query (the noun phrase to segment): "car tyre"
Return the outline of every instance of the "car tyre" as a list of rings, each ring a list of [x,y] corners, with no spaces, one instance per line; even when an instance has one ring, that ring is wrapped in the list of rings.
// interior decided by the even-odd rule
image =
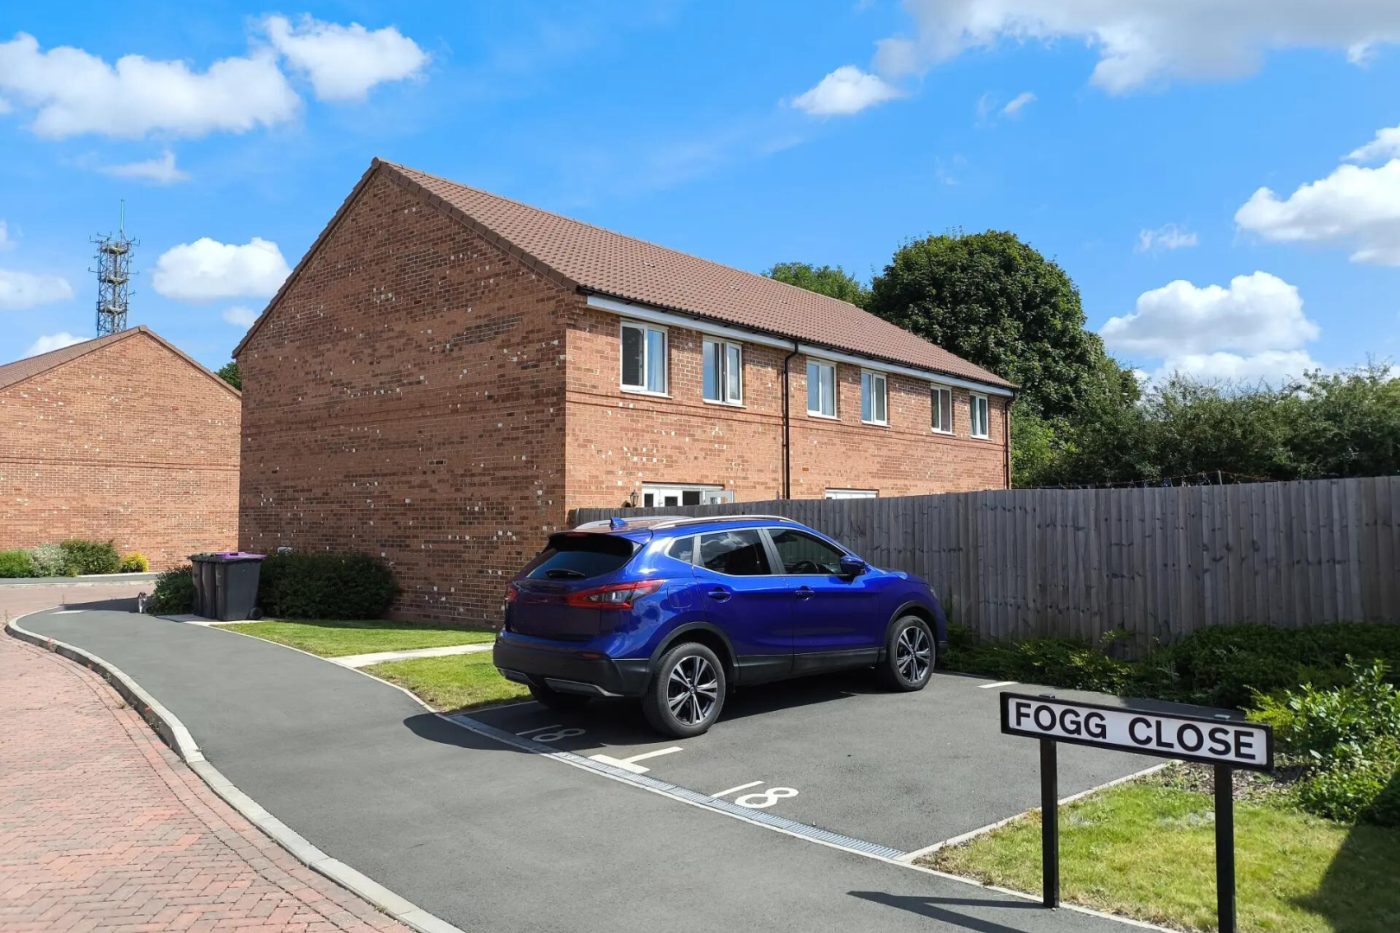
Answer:
[[[591,698],[587,695],[559,692],[546,686],[529,685],[529,691],[535,700],[550,709],[558,711],[573,711],[580,710],[588,704]]]
[[[643,712],[653,728],[669,737],[688,738],[704,734],[718,718],[722,710],[727,688],[724,667],[715,652],[705,645],[695,642],[684,642],[668,650],[661,658],[651,683],[642,699]]]
[[[882,681],[893,690],[904,692],[920,691],[927,685],[936,661],[936,643],[926,621],[916,615],[907,615],[899,618],[891,628],[886,647],[885,657],[878,668]]]

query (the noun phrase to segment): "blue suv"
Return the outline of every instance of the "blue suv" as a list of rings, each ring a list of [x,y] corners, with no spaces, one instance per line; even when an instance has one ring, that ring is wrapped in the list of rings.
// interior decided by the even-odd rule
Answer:
[[[650,724],[665,734],[684,738],[704,733],[719,718],[727,693],[733,688],[831,670],[873,667],[895,691],[920,691],[928,682],[939,646],[946,644],[946,621],[937,597],[927,583],[909,574],[875,569],[826,536],[784,517],[738,514],[726,517],[613,519],[554,534],[545,547],[509,584],[503,628],[494,646],[494,663],[505,678],[527,685],[535,698],[552,709],[579,708],[593,697],[639,697]]]

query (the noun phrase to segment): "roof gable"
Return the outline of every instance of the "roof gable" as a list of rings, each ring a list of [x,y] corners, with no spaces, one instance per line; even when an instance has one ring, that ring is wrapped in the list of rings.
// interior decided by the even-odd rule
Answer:
[[[6,389],[134,336],[143,335],[157,343],[237,397],[242,396],[239,391],[144,325],[129,329],[9,363],[0,366],[0,390]]]
[[[1011,388],[1013,384],[895,325],[845,302],[600,228],[377,158],[267,308],[270,312],[376,170],[428,200],[500,248],[567,287],[725,323],[811,344],[986,384]],[[238,355],[269,314],[266,310],[233,352]]]

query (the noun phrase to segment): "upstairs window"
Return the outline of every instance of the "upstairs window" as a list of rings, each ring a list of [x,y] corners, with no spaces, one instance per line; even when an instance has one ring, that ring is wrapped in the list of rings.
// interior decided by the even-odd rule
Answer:
[[[862,394],[862,421],[869,424],[888,425],[887,410],[887,377],[883,374],[863,370],[861,378]]]
[[[989,438],[989,402],[986,396],[974,394],[970,396],[971,436],[975,438]]]
[[[743,391],[743,360],[741,344],[705,339],[703,343],[703,398],[708,401],[737,405],[742,403]]]
[[[952,394],[951,389],[934,386],[931,392],[932,414],[932,431],[939,433],[951,434],[953,430],[952,407]]]
[[[836,418],[836,398],[835,365],[809,359],[807,369],[807,389],[808,399],[807,403],[808,415]]]
[[[621,326],[621,386],[626,390],[662,395],[667,392],[667,333],[664,328],[633,322],[623,322]]]

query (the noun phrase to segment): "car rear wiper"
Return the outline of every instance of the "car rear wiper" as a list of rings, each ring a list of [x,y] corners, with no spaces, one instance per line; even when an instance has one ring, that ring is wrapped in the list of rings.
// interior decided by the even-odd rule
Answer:
[[[551,569],[546,571],[546,577],[553,579],[580,579],[587,576],[583,573],[572,569],[562,568]]]

